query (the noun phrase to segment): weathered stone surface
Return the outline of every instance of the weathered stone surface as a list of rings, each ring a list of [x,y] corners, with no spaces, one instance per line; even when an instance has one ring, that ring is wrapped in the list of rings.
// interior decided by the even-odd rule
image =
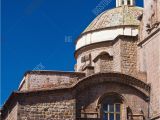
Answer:
[[[61,93],[49,93],[47,94],[43,93],[39,94],[27,95],[23,96],[23,94],[19,100],[18,113],[18,120],[55,120],[75,120],[75,99],[73,99],[71,94],[62,92],[64,93],[59,92]]]
[[[123,6],[105,12],[94,20],[82,34],[89,34],[84,38],[89,40],[75,52],[75,57],[77,61],[76,68],[76,72],[41,71],[35,71],[27,72],[17,92],[13,92],[2,108],[2,120],[100,120],[103,116],[102,108],[105,102],[110,98],[115,98],[109,101],[112,104],[119,103],[121,107],[120,115],[122,120],[145,120],[149,119],[154,120],[160,120],[160,45],[160,4],[160,0],[145,0],[145,8],[144,15],[139,16],[141,13],[141,8],[130,6]],[[103,35],[110,36],[105,32],[94,34],[95,35],[87,33],[93,31],[100,31],[105,28],[110,29],[110,27],[118,32],[119,35],[113,40],[106,40]],[[137,20],[138,15],[141,21],[139,37],[135,34],[140,21]],[[118,26],[122,27],[121,29],[117,29]],[[101,37],[102,41],[97,38]],[[96,39],[90,39],[94,37]],[[106,32],[109,33],[114,33],[110,32]]]
[[[91,56],[91,64],[94,68],[94,72],[96,73],[98,72],[111,71],[120,72],[126,74],[130,74],[137,77],[139,76],[137,68],[137,46],[138,38],[136,37],[122,36],[120,36],[113,41],[112,42],[110,41],[103,42],[103,45],[100,43],[95,44],[87,47],[81,50],[77,51],[76,56],[77,54],[78,67],[78,71],[84,71],[80,69],[82,65],[83,66],[87,64],[81,62],[80,59],[84,56],[88,54],[92,55]],[[108,54],[109,58],[104,58],[105,54],[104,56],[100,55],[102,54],[104,53]],[[96,48],[91,48],[94,46]],[[95,60],[96,58],[96,62]],[[99,57],[100,56],[102,57]]]
[[[43,89],[60,88],[70,86],[74,83],[78,81],[80,79],[86,75],[84,73],[68,72],[64,72],[48,71],[32,71],[27,73],[26,74],[26,75],[20,86],[19,90],[22,91],[28,91],[42,89]]]
[[[83,33],[84,33],[96,30],[103,29],[109,27],[124,25],[139,25],[140,23],[137,19],[137,18],[141,13],[142,15],[142,8],[133,6],[121,6],[123,7],[118,7],[114,9],[108,10],[99,15],[85,30]]]
[[[140,37],[140,41],[138,50],[139,58],[138,56],[139,64],[139,70],[147,73],[147,83],[151,85],[150,102],[150,115],[151,119],[156,120],[160,120],[160,1],[158,0],[144,0],[145,4],[144,8],[144,12],[143,16],[141,20],[141,30],[139,35]]]
[[[123,110],[124,108],[122,115],[123,116],[122,120],[126,120],[127,119],[126,112],[127,107],[131,107],[130,108],[132,111],[133,115],[140,115],[142,110],[144,112],[144,116],[147,117],[148,113],[147,108],[148,108],[148,104],[143,94],[139,93],[137,90],[127,86],[121,84],[111,83],[107,83],[103,84],[100,84],[82,89],[84,90],[78,93],[80,94],[77,94],[77,117],[79,117],[81,116],[81,112],[80,111],[83,106],[85,112],[95,112],[95,114],[93,114],[92,117],[96,114],[96,109],[99,104],[101,104],[100,102],[98,105],[98,101],[100,97],[108,93],[117,93],[121,95],[125,98],[123,102]],[[136,120],[137,120],[141,118],[143,116],[140,116],[135,119]],[[98,112],[98,114],[102,114],[100,113]]]
[[[17,117],[12,119],[15,120],[42,120],[40,119],[47,120],[73,120],[85,117],[99,119],[101,114],[97,107],[102,102],[98,102],[101,97],[105,94],[116,93],[122,96],[123,96],[124,99],[126,103],[123,104],[123,115],[124,119],[125,120],[127,116],[124,115],[126,112],[128,106],[132,110],[133,116],[137,114],[139,114],[140,108],[143,108],[144,115],[140,115],[140,118],[146,116],[147,112],[146,108],[148,104],[147,102],[148,94],[145,93],[150,91],[145,90],[145,86],[141,86],[136,83],[136,79],[129,76],[119,74],[107,73],[100,74],[94,75],[83,79],[79,81],[76,85],[70,88],[53,90],[48,90],[34,91],[26,92],[28,91],[22,92],[22,91],[15,94],[10,99],[10,104],[12,104],[11,100],[16,97],[17,104],[14,104],[16,105],[9,108],[9,109],[13,113],[9,114],[6,114],[9,112],[4,112],[4,111],[8,111],[7,108],[3,111],[3,118],[5,120],[10,116],[14,116]],[[137,89],[139,88],[143,88],[143,90]],[[83,114],[87,114],[84,117]],[[129,83],[129,81],[134,83]],[[133,81],[131,80],[129,79],[133,79]],[[139,83],[141,83],[140,81],[139,79]],[[83,108],[83,112],[81,108]]]

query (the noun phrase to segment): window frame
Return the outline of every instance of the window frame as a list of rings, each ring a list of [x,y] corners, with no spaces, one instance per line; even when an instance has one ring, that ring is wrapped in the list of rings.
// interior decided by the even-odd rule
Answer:
[[[108,118],[108,120],[110,120],[110,114],[114,114],[114,120],[116,120],[116,115],[120,115],[120,120],[121,120],[122,112],[122,104],[120,103],[113,103],[114,107],[114,112],[111,112],[109,109],[111,104],[109,104],[111,103],[107,104],[107,109],[108,109],[106,113],[103,109],[103,113],[102,111],[103,115],[101,116],[104,116],[104,114],[107,114]],[[117,112],[116,109],[116,105],[120,105],[120,112]]]

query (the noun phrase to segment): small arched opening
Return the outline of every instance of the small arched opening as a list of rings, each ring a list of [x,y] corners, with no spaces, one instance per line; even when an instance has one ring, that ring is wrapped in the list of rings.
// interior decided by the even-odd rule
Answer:
[[[95,64],[95,73],[101,72],[105,72],[112,71],[113,63],[113,56],[110,56],[110,54],[106,52],[102,52],[93,60]]]
[[[126,100],[122,97],[124,96],[122,96],[117,93],[108,93],[100,97],[98,101],[98,106],[100,107],[99,111],[100,109],[100,118],[103,120],[120,120],[124,119],[124,113],[126,113],[126,111],[127,110],[123,109],[126,105]]]

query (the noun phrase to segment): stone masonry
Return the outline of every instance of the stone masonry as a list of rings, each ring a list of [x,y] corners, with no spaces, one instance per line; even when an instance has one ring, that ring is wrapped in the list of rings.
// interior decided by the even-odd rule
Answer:
[[[75,66],[75,71],[71,72],[57,71],[30,71],[26,72],[19,86],[18,90],[13,92],[3,106],[0,112],[0,119],[5,120],[160,120],[160,43],[160,1],[158,0],[144,0],[144,10],[142,15],[142,8],[135,6],[134,0],[126,0],[124,5],[122,0],[116,0],[118,7],[104,12],[94,20],[80,36],[76,42],[76,50],[74,55],[77,62]]]

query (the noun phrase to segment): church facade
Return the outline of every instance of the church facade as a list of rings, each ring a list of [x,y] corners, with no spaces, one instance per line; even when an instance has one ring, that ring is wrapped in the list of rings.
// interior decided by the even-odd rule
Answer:
[[[81,34],[76,41],[76,48],[74,56],[77,61],[74,72],[50,71],[30,71],[26,72],[18,90],[12,93],[1,109],[1,119],[4,120],[160,120],[160,24],[160,0],[144,0],[144,9],[135,6],[135,0],[116,0],[116,8],[105,11],[95,18],[87,28]]]

